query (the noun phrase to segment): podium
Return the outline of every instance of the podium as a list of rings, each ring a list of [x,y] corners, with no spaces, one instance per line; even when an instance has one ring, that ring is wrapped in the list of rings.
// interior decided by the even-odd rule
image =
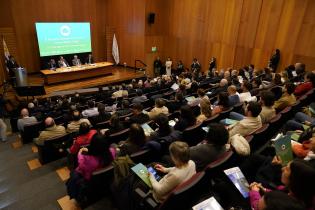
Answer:
[[[15,68],[14,70],[16,81],[16,87],[26,86],[28,85],[27,80],[27,73],[26,69],[25,69],[21,67],[17,67],[19,68]]]

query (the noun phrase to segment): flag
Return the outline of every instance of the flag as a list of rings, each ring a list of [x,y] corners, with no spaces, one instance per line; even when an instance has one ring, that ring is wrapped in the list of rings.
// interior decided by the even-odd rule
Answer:
[[[114,59],[116,64],[118,64],[120,60],[119,59],[119,52],[117,40],[115,34],[114,34],[113,38],[112,53]]]
[[[3,38],[3,46],[5,59],[6,69],[8,73],[9,71],[9,70],[7,66],[7,63],[9,59],[10,55],[8,48],[4,39],[4,36]]]

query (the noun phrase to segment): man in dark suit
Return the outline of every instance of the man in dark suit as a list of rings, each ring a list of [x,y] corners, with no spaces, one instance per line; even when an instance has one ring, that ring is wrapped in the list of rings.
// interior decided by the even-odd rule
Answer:
[[[154,68],[155,76],[157,76],[161,75],[162,63],[159,57],[157,57],[157,58],[154,62]]]
[[[193,61],[193,63],[191,65],[191,70],[195,78],[198,78],[200,70],[201,70],[201,66],[198,60],[196,59],[198,58],[194,58]]]
[[[50,61],[48,63],[48,68],[52,70],[54,70],[58,67],[57,66],[55,59],[50,59]]]
[[[276,72],[278,64],[279,64],[280,58],[280,50],[278,49],[276,49],[274,54],[272,56],[269,61],[269,67],[273,69],[273,72]]]
[[[58,63],[58,65],[60,68],[69,67],[69,65],[67,61],[62,57],[64,56],[60,56]]]
[[[132,109],[133,115],[128,119],[125,120],[130,124],[136,123],[141,125],[142,124],[148,122],[150,120],[148,115],[143,113],[142,110],[143,112],[143,106],[140,104],[137,104],[133,105]]]
[[[14,57],[13,56],[9,56],[9,60],[7,62],[7,67],[9,70],[9,76],[11,77],[15,77],[14,70],[16,68],[20,67],[18,63],[16,62]]]
[[[85,64],[93,64],[94,63],[94,59],[92,55],[93,54],[89,54],[85,61]]]

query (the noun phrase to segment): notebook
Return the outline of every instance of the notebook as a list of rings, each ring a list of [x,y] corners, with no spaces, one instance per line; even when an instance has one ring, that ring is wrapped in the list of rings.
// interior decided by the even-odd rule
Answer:
[[[145,135],[146,136],[150,136],[151,133],[155,131],[146,123],[145,123],[140,126],[143,128]]]
[[[225,210],[222,207],[217,201],[214,197],[211,197],[202,202],[192,207],[193,209],[194,210]]]
[[[195,100],[196,98],[194,96],[190,96],[185,98],[187,102],[191,102]]]
[[[224,172],[232,182],[236,188],[237,188],[244,198],[248,198],[249,196],[249,186],[248,181],[247,181],[239,167],[235,167],[225,170],[224,171]]]
[[[279,138],[274,142],[274,146],[276,151],[276,155],[280,157],[282,161],[282,165],[284,166],[288,164],[293,158],[292,148],[291,143],[291,135],[286,135]]]
[[[152,188],[152,186],[148,176],[148,169],[141,163],[138,164],[131,168],[132,171],[146,184],[151,188]]]

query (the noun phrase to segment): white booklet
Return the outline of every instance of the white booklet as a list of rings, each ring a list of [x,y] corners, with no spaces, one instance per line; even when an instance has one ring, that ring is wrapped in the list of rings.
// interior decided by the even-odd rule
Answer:
[[[217,201],[214,197],[210,197],[210,198],[192,207],[193,209],[194,210],[225,210],[222,207]]]
[[[248,182],[242,172],[239,167],[235,167],[225,170],[224,171],[224,172],[232,182],[236,188],[237,188],[244,198],[248,198],[249,196],[249,186]]]

